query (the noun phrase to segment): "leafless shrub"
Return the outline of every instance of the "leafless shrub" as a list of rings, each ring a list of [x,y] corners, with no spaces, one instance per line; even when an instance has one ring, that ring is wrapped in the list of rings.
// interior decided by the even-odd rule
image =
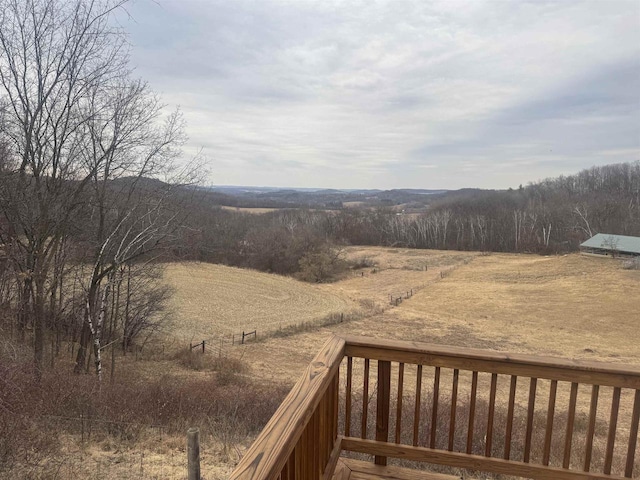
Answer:
[[[351,262],[351,268],[355,270],[357,269],[370,268],[374,267],[376,265],[372,258],[368,256],[364,256],[353,259]]]
[[[640,257],[634,257],[634,258],[624,261],[622,265],[622,268],[626,270],[640,270]]]
[[[213,357],[209,355],[201,353],[200,351],[194,351],[188,348],[184,349],[181,349],[173,355],[173,359],[177,361],[182,366],[188,369],[196,371],[207,371],[205,370],[213,371]]]
[[[211,358],[211,365],[216,374],[194,379],[170,376],[147,380],[124,370],[112,385],[103,384],[99,395],[95,394],[99,387],[94,376],[46,371],[39,384],[33,372],[32,362],[0,362],[0,478],[17,468],[39,468],[55,456],[59,448],[59,433],[80,437],[84,430],[84,441],[102,442],[109,446],[137,444],[145,439],[145,432],[152,428],[162,428],[167,434],[182,435],[188,427],[199,426],[204,434],[225,445],[225,455],[229,455],[233,445],[257,434],[275,411],[288,391],[287,386],[256,384],[245,374],[245,364],[240,359]],[[220,382],[220,374],[229,378]]]

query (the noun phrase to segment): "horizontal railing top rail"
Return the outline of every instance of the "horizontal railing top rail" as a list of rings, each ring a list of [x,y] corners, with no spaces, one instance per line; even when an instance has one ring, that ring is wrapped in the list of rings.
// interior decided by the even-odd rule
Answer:
[[[400,362],[419,365],[426,365],[472,371],[522,376],[603,386],[640,389],[640,367],[629,365],[538,356],[532,355],[497,352],[475,349],[405,341],[383,340],[366,337],[343,336],[346,343],[345,356]]]
[[[303,447],[299,443],[309,423],[312,419],[325,394],[336,380],[340,364],[344,356],[345,340],[334,336],[323,347],[306,369],[302,377],[292,389],[235,469],[230,478],[234,480],[290,478],[317,478],[307,474],[312,462],[303,457],[307,453],[317,451],[316,445],[308,441]],[[330,410],[325,408],[324,414],[337,417],[337,399],[334,407]],[[324,433],[330,437],[328,441],[335,440],[337,433],[337,426],[334,431]]]

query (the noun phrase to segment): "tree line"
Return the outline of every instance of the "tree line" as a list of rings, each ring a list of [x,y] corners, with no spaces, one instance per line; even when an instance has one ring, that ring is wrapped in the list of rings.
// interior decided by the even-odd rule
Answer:
[[[126,2],[122,0],[76,0],[68,2],[45,0],[1,0],[0,5],[0,239],[0,302],[3,314],[2,328],[32,342],[36,372],[41,373],[45,363],[45,345],[50,338],[52,359],[60,351],[60,338],[71,339],[78,345],[75,372],[85,371],[92,356],[96,375],[102,379],[102,352],[106,344],[119,344],[125,353],[132,340],[153,323],[150,319],[160,311],[170,292],[160,283],[155,259],[163,247],[175,239],[182,226],[184,187],[194,181],[196,169],[179,163],[180,149],[185,140],[183,120],[179,111],[165,113],[160,99],[145,82],[134,77],[128,62],[128,43],[124,32],[114,23],[114,15]]]
[[[406,215],[389,208],[345,209],[338,211],[304,210],[282,210],[259,215],[220,209],[206,201],[206,194],[193,207],[191,235],[182,242],[181,256],[204,261],[217,262],[285,274],[294,274],[313,261],[325,261],[343,245],[370,245],[418,248],[543,253],[559,253],[576,251],[581,243],[596,233],[640,235],[640,161],[589,168],[573,175],[544,180],[514,190],[496,191],[471,190],[451,193],[434,200],[426,213]],[[324,269],[328,273],[321,280],[329,278],[331,270]]]

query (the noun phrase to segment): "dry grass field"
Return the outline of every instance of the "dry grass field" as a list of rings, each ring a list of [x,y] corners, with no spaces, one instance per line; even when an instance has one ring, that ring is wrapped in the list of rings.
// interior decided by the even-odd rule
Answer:
[[[190,263],[169,265],[165,277],[176,290],[173,305],[175,321],[167,333],[170,337],[188,342],[256,329],[266,333],[288,325],[319,320],[334,312],[353,312],[368,302],[385,310],[381,313],[330,327],[303,332],[284,338],[270,338],[244,349],[242,353],[259,377],[294,382],[307,363],[331,333],[361,335],[564,357],[640,364],[640,327],[638,323],[640,307],[640,272],[622,269],[618,260],[578,255],[551,256],[501,254],[481,255],[471,252],[434,251],[372,247],[349,247],[346,252],[349,259],[366,259],[375,266],[360,269],[334,284],[312,285],[278,276],[216,265]],[[389,296],[405,295],[411,289],[414,295],[397,306],[390,305]]]
[[[280,276],[226,266],[201,263],[168,264],[164,278],[175,290],[171,305],[174,319],[167,332],[169,338],[181,341],[216,339],[247,331],[257,330],[259,335],[293,324],[316,321],[331,315],[354,310],[356,305],[345,297],[316,286]]]
[[[284,277],[216,265],[193,263],[167,265],[165,280],[176,289],[172,304],[173,320],[162,333],[174,345],[164,354],[152,350],[137,361],[127,356],[120,367],[149,381],[162,377],[161,384],[168,386],[180,379],[206,384],[217,377],[211,368],[190,369],[174,354],[190,343],[255,329],[266,333],[305,321],[311,325],[285,336],[265,335],[255,343],[225,347],[225,354],[246,364],[249,369],[238,374],[248,385],[293,384],[327,338],[334,333],[420,341],[442,344],[640,365],[640,271],[622,270],[619,260],[573,255],[551,257],[370,247],[348,247],[345,253],[350,260],[366,260],[367,266],[332,284],[312,285]],[[60,452],[58,478],[85,476],[93,478],[185,478],[184,436],[162,435],[151,429],[139,441],[113,445],[110,435],[88,444],[73,436]],[[239,436],[233,424],[203,424],[202,463],[203,475],[208,479],[225,479],[252,438]],[[359,312],[349,321],[324,327],[313,327],[313,323],[339,312]],[[589,392],[580,390],[578,406],[579,412],[588,409]],[[548,394],[548,383],[539,382],[537,400],[543,405]],[[459,399],[465,399],[469,388],[466,374],[461,374]],[[388,298],[412,291],[414,296],[392,306]],[[558,411],[566,404],[567,388],[558,386]],[[527,386],[525,381],[518,387],[517,402],[526,403]],[[441,394],[445,396],[450,386],[450,372],[443,372]],[[506,383],[499,384],[498,403],[504,402]],[[361,365],[354,363],[354,386],[358,383]],[[487,391],[488,378],[480,378],[479,391]],[[602,405],[610,404],[610,393],[602,391]],[[628,426],[620,425],[619,449]],[[430,385],[430,372],[425,368],[424,389]],[[406,380],[405,393],[411,394],[411,381]],[[628,412],[623,396],[621,418]],[[414,375],[412,367],[407,367],[405,379]]]
[[[222,209],[231,211],[247,213],[254,214],[260,214],[269,213],[274,211],[281,210],[276,208],[269,208],[253,207],[255,208],[247,207],[220,206]]]
[[[338,282],[324,286],[327,291],[345,295],[356,301],[371,301],[382,307],[387,307],[390,303],[390,297],[406,296],[407,292],[416,293],[440,277],[441,272],[448,272],[470,261],[479,254],[472,252],[463,252],[374,247],[348,247],[346,251],[346,258],[350,261],[371,263],[373,266],[356,270],[348,277]]]
[[[399,251],[395,249],[359,248],[356,255],[367,255],[385,265],[401,265],[399,270],[390,270],[396,277],[372,274],[364,278],[351,278],[326,286],[327,290],[355,297],[367,291],[373,299],[379,288],[387,293],[405,291],[409,285],[420,285],[413,297],[375,316],[299,335],[295,338],[270,340],[258,346],[261,352],[256,355],[266,364],[287,364],[285,377],[289,378],[302,371],[303,365],[322,344],[331,333],[362,335],[506,351],[636,364],[640,365],[640,272],[622,269],[618,260],[577,255],[547,257],[530,255],[494,254],[482,257],[476,254],[452,252],[427,252],[443,263],[424,273],[401,269],[424,260],[419,251]],[[415,274],[424,275],[419,282]],[[440,271],[446,272],[444,278],[440,278]],[[374,286],[366,282],[380,282]]]

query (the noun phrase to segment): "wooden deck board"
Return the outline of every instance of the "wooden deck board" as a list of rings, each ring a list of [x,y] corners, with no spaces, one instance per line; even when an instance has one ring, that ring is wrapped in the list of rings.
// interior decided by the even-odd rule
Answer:
[[[381,466],[368,462],[350,459],[341,458],[338,463],[332,480],[461,480],[458,476],[440,474],[428,472],[393,466]]]

